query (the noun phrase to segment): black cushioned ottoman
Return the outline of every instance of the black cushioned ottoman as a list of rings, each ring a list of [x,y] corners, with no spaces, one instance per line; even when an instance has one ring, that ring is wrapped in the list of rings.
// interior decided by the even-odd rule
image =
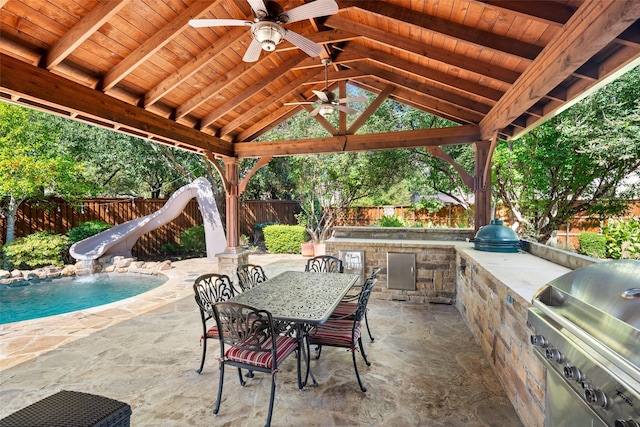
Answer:
[[[0,427],[130,427],[131,408],[129,404],[101,396],[80,392],[64,390],[34,403],[0,420]]]

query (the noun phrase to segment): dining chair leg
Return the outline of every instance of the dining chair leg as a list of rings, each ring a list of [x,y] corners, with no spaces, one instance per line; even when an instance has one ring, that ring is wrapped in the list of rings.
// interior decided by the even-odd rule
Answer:
[[[254,376],[253,372],[252,370],[248,370],[247,374],[244,375],[248,378],[253,378]]]
[[[369,325],[368,320],[367,310],[366,309],[364,315],[365,318],[365,322],[367,330],[369,336],[371,341],[373,342],[374,340],[374,338],[371,333]]]
[[[322,347],[321,345],[317,345],[316,348],[316,355],[315,359],[318,360],[320,358]]]
[[[362,383],[358,370],[357,365],[355,351],[355,349],[351,350],[354,367],[355,373],[361,390],[362,392],[366,392],[367,390]]]
[[[276,383],[275,378],[275,373],[272,373],[272,377],[271,390],[269,406],[268,413],[267,421],[265,427],[269,427],[271,423],[273,409],[275,396]]]
[[[240,368],[238,368],[238,374],[241,386],[243,386],[244,387],[246,383],[245,382],[243,379],[242,372]]]
[[[362,343],[361,337],[359,337],[358,340],[360,351],[365,362],[367,366],[371,366],[371,364],[368,360]]]
[[[213,411],[213,415],[218,413],[220,408],[224,376],[224,365],[222,362],[220,365],[220,374],[218,391],[216,403],[215,407]]]
[[[208,340],[204,339],[202,356],[201,361],[200,367],[199,368],[196,372],[199,374],[202,372],[205,361],[207,345],[207,341]]]

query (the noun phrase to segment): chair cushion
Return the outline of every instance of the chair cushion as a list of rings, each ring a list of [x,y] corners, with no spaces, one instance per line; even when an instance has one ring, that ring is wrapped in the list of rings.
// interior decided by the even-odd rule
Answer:
[[[264,352],[244,350],[234,347],[229,347],[226,351],[225,356],[227,360],[233,361],[260,367],[271,369],[273,368],[273,356],[272,352]],[[277,356],[276,367],[290,354],[298,347],[297,339],[291,337],[278,335],[276,338],[276,358]],[[271,340],[268,340],[260,347],[264,349],[271,349]]]
[[[357,308],[357,303],[348,302],[344,302],[339,303],[335,310],[332,312],[331,317],[342,317],[351,316],[355,315]]]
[[[310,332],[308,338],[310,343],[351,348],[360,336],[360,323],[358,323],[352,336],[354,320],[329,320],[323,324],[317,326],[316,330]]]
[[[207,332],[206,337],[201,337],[204,338],[219,338],[218,329],[217,324],[215,324],[209,328]]]

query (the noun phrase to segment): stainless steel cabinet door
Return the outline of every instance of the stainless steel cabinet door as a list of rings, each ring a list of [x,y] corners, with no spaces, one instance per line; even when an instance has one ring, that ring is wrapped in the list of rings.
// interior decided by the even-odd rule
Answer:
[[[416,290],[416,272],[415,268],[416,262],[416,253],[403,253],[387,252],[387,284],[389,289]]]

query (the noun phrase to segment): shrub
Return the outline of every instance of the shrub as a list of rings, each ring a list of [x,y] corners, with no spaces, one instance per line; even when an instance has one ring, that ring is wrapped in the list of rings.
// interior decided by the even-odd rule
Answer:
[[[622,258],[633,259],[640,259],[640,218],[632,218],[627,221],[610,221],[603,229],[603,234],[606,239],[606,253],[609,258],[618,259]]]
[[[200,254],[206,252],[206,245],[204,231],[204,225],[200,225],[184,230],[180,235],[180,240],[182,249],[187,253],[196,254]]]
[[[13,268],[22,269],[33,269],[52,265],[57,266],[64,265],[63,258],[68,249],[68,237],[48,232],[37,232],[18,239],[5,245],[2,249],[6,260]]]
[[[595,258],[599,258],[601,259],[606,258],[606,239],[604,235],[592,232],[583,232],[578,235],[578,238],[580,246],[579,250],[581,254]]]
[[[167,243],[162,245],[161,246],[160,251],[162,254],[169,255],[176,255],[181,254],[182,250],[182,248],[179,244],[173,243]]]
[[[401,218],[395,215],[391,216],[384,215],[377,221],[379,226],[384,227],[404,227],[406,226],[405,221]]]
[[[273,222],[266,222],[262,223],[255,223],[253,227],[253,243],[256,244],[259,242],[263,241],[264,239],[263,231],[265,227],[272,225],[276,225],[279,223]]]
[[[263,228],[265,245],[269,253],[275,254],[278,253],[301,253],[301,243],[304,243],[307,239],[307,235],[305,227],[298,225],[270,225]]]
[[[102,221],[89,221],[78,224],[78,226],[68,230],[67,235],[69,239],[69,243],[73,244],[87,238],[97,234],[112,227],[112,225]]]

